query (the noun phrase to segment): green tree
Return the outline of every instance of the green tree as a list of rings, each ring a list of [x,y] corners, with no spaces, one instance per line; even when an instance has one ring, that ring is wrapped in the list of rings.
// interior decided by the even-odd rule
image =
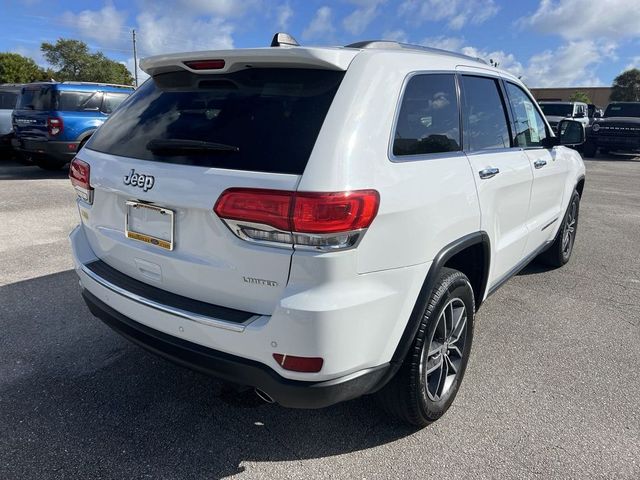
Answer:
[[[45,79],[46,74],[32,59],[16,53],[10,53],[0,53],[0,83],[27,83]]]
[[[590,98],[589,97],[585,92],[581,91],[574,91],[569,98],[570,101],[575,102],[581,102],[589,104],[592,103]]]
[[[640,101],[640,69],[635,68],[626,71],[617,76],[614,80],[612,86],[612,92],[610,98],[613,101]]]
[[[124,65],[108,58],[102,52],[90,53],[87,44],[79,40],[65,39],[58,39],[55,44],[45,42],[41,44],[41,49],[49,64],[53,66],[55,71],[54,75],[56,80],[61,81],[73,80],[80,81],[114,83],[133,85],[133,78]]]

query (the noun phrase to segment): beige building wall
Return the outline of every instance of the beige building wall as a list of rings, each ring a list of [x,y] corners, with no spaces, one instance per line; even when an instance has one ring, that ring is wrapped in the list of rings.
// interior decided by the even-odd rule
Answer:
[[[611,92],[611,87],[570,87],[568,88],[532,88],[530,89],[536,100],[540,101],[544,100],[569,101],[570,97],[574,92],[578,91],[586,93],[593,103],[599,107],[603,108],[607,106]]]

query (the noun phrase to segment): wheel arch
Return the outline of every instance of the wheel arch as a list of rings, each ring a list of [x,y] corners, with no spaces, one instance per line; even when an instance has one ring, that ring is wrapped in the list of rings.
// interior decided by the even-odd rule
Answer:
[[[464,236],[450,243],[437,253],[428,271],[406,326],[390,362],[390,367],[383,378],[379,382],[374,391],[383,387],[395,374],[402,364],[409,350],[418,330],[423,312],[427,305],[430,295],[434,288],[437,277],[442,268],[447,267],[463,271],[469,278],[476,298],[475,307],[477,311],[482,302],[486,292],[488,281],[490,262],[490,240],[488,234],[482,230]],[[476,254],[482,254],[481,266],[469,265],[469,261],[474,262],[477,258]],[[471,278],[465,271],[471,272]]]

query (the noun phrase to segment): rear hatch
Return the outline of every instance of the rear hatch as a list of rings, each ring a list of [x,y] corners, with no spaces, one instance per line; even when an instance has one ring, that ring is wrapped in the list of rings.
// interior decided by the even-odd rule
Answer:
[[[79,157],[90,165],[90,178],[95,200],[83,220],[91,247],[100,259],[128,276],[168,291],[201,301],[260,314],[272,314],[287,283],[293,249],[284,245],[277,247],[261,245],[238,238],[213,211],[216,201],[227,188],[238,187],[295,191],[349,60],[356,54],[347,51],[336,63],[334,52],[315,60],[304,48],[297,62],[294,49],[216,52],[213,57],[218,63],[201,63],[208,68],[202,71],[186,67],[184,57],[165,57],[143,64],[153,76],[122,104],[93,136]],[[165,215],[160,215],[132,201],[165,209]],[[129,214],[128,230],[144,236],[125,237],[125,218]],[[173,245],[169,238],[169,216],[173,218]]]
[[[47,140],[48,136],[47,120],[50,115],[53,104],[54,92],[52,85],[44,84],[33,84],[24,87],[14,113],[13,118],[14,129],[17,136],[23,139],[40,140]]]

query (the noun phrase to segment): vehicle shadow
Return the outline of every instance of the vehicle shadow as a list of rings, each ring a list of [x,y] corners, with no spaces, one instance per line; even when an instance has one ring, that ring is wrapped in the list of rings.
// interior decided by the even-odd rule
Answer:
[[[287,461],[331,456],[367,449],[405,437],[416,431],[387,420],[368,397],[320,410],[291,410],[259,401],[251,391],[238,392],[221,382],[171,364],[130,344],[92,316],[81,300],[75,272],[67,271],[0,287],[0,327],[3,334],[0,352],[0,464],[0,478],[76,477],[81,478],[220,478],[243,472],[245,462]]]
[[[15,159],[5,159],[4,157],[0,159],[0,180],[30,180],[53,179],[63,179],[68,177],[68,168],[63,168],[59,170],[51,171],[44,170],[33,164],[27,163],[23,163]]]

